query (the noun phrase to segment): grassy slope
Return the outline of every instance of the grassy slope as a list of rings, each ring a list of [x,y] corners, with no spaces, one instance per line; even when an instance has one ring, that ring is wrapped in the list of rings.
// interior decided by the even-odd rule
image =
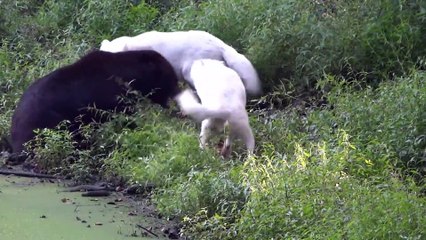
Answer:
[[[382,1],[365,1],[361,7],[355,3],[313,4],[309,1],[287,1],[238,0],[208,1],[200,6],[180,0],[180,5],[165,14],[145,4],[132,5],[130,1],[44,1],[22,0],[17,6],[4,4],[0,8],[3,17],[0,28],[2,39],[0,51],[0,88],[5,93],[0,96],[0,135],[7,135],[11,113],[22,91],[33,80],[76,59],[89,49],[97,46],[102,39],[135,34],[152,28],[170,30],[198,28],[208,30],[248,55],[259,70],[268,94],[252,102],[254,107],[271,103],[284,104],[296,99],[297,104],[285,109],[249,109],[258,147],[256,157],[250,158],[236,153],[229,161],[222,161],[213,150],[202,152],[198,149],[196,125],[188,120],[171,118],[169,113],[156,107],[138,104],[138,113],[133,116],[113,115],[114,120],[97,130],[88,127],[85,132],[94,138],[91,150],[75,151],[71,144],[65,144],[68,135],[62,131],[46,131],[49,145],[36,145],[36,161],[52,171],[73,175],[76,179],[85,180],[95,173],[111,179],[123,178],[127,181],[156,183],[157,187],[152,197],[162,214],[181,218],[184,224],[183,232],[198,239],[225,238],[254,239],[280,238],[349,239],[421,239],[425,237],[426,214],[424,197],[421,193],[425,159],[426,105],[426,76],[422,62],[414,68],[418,57],[424,56],[425,21],[422,3],[403,1],[395,5]],[[327,101],[327,105],[314,107],[318,101],[299,100],[298,95],[306,95],[306,91],[320,93]],[[133,121],[137,127],[131,131],[126,125]]]

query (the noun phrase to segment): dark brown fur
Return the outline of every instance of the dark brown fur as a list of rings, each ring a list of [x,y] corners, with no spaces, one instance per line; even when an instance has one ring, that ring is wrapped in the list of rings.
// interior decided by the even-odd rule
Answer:
[[[87,106],[96,106],[97,109],[108,110],[116,109],[121,110],[125,107],[119,100],[119,95],[124,95],[129,88],[140,91],[143,95],[149,94],[148,98],[166,108],[168,99],[174,97],[179,91],[177,84],[178,80],[171,65],[159,53],[149,50],[112,53],[96,50],[89,53],[73,64],[61,68],[35,81],[24,93],[12,117],[11,136],[11,143],[14,154],[23,151],[23,144],[30,140],[34,137],[34,129],[53,128],[60,122],[64,120],[75,121],[76,116],[83,115],[82,122],[87,123],[94,119],[98,118],[93,111],[88,111]]]

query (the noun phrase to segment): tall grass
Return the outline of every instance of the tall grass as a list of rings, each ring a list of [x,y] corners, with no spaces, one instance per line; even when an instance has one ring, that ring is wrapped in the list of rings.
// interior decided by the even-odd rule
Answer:
[[[382,83],[375,89],[356,90],[348,86],[346,82],[331,80],[337,85],[325,95],[329,101],[330,107],[305,111],[303,115],[289,113],[285,116],[275,114],[254,125],[258,135],[262,136],[257,156],[246,159],[242,165],[235,166],[231,169],[239,169],[240,176],[237,181],[244,191],[246,198],[243,208],[237,210],[233,209],[225,213],[218,211],[210,216],[202,207],[198,213],[187,219],[186,233],[197,239],[209,239],[213,234],[216,238],[235,239],[268,239],[273,238],[284,239],[288,238],[319,239],[392,239],[401,237],[409,239],[421,239],[426,235],[422,226],[425,222],[424,175],[425,158],[424,117],[425,73],[421,71],[414,71],[410,75],[391,82]],[[400,151],[409,156],[404,158]]]
[[[286,0],[273,1],[255,0],[217,0],[215,1],[203,1],[199,4],[188,1],[181,7],[166,14],[159,25],[160,29],[185,30],[192,29],[202,29],[211,32],[247,55],[253,62],[260,73],[266,89],[272,90],[283,82],[287,85],[294,84],[301,88],[312,88],[324,72],[348,75],[366,72],[371,74],[370,81],[386,80],[389,76],[400,75],[405,72],[417,62],[418,58],[425,55],[425,34],[426,30],[425,3],[421,1],[376,1],[372,0],[358,1],[322,1],[304,0],[300,1]],[[352,71],[348,72],[348,66]]]
[[[418,198],[406,192],[397,179],[391,180],[385,184],[375,185],[370,182],[357,179],[346,173],[345,168],[351,146],[345,139],[340,139],[339,151],[324,144],[314,145],[307,149],[301,148],[295,157],[298,161],[289,161],[275,156],[271,158],[250,159],[246,164],[245,182],[251,186],[250,197],[239,220],[236,225],[238,239],[268,239],[272,238],[285,239],[289,238],[306,239],[394,239],[402,237],[410,239],[420,239],[425,236],[422,226],[425,222],[424,199]],[[309,152],[317,150],[316,155]]]
[[[7,137],[10,126],[10,118],[21,94],[32,81],[63,65],[73,62],[90,49],[98,46],[101,40],[153,30],[177,30],[202,29],[212,33],[248,56],[258,70],[267,94],[253,101],[256,108],[248,108],[257,143],[256,155],[247,157],[237,145],[231,159],[225,161],[219,157],[213,146],[204,152],[198,148],[198,126],[191,121],[173,116],[170,111],[143,102],[135,104],[135,114],[107,113],[112,121],[82,127],[81,134],[86,137],[84,149],[78,149],[70,133],[62,129],[44,130],[34,143],[34,160],[39,167],[54,173],[61,173],[82,182],[103,179],[119,182],[149,183],[156,185],[150,197],[162,215],[181,220],[182,234],[191,239],[425,239],[425,211],[424,184],[426,148],[426,78],[424,62],[426,43],[426,2],[413,0],[389,1],[330,1],[294,0],[138,1],[101,0],[57,1],[20,0],[3,2],[0,6],[0,91],[0,136]],[[311,100],[300,96],[320,96]]]

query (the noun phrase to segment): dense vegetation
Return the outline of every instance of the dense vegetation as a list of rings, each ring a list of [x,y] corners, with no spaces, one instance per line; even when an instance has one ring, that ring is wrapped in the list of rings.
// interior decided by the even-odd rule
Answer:
[[[105,39],[137,34],[149,30],[177,30],[202,29],[211,32],[246,55],[258,70],[264,85],[265,95],[250,101],[250,116],[257,143],[256,155],[248,157],[238,147],[230,160],[221,160],[214,149],[199,151],[197,139],[197,125],[190,120],[171,117],[169,112],[141,101],[135,105],[137,114],[130,116],[109,112],[112,121],[101,125],[96,123],[83,129],[89,149],[76,150],[70,134],[60,125],[57,130],[44,130],[32,145],[35,155],[33,161],[42,169],[69,176],[78,181],[94,181],[96,176],[115,181],[153,183],[156,187],[151,196],[159,211],[165,216],[177,218],[183,223],[182,234],[195,239],[425,239],[426,213],[425,187],[426,151],[426,2],[419,0],[274,0],[137,1],[127,0],[19,0],[0,2],[0,137],[8,136],[11,115],[23,90],[34,80],[61,66],[72,62]]]

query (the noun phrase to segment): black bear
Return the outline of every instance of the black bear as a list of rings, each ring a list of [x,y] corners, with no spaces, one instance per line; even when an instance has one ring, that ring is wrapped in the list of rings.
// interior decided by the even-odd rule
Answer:
[[[167,101],[179,93],[178,80],[171,64],[157,52],[151,50],[147,50],[113,53],[94,50],[72,64],[58,69],[32,83],[22,96],[12,118],[11,133],[11,145],[14,153],[20,153],[24,148],[23,144],[35,137],[34,130],[40,128],[53,128],[63,120],[75,121],[76,117],[82,115],[82,122],[87,123],[96,118],[94,111],[89,111],[87,107],[92,105],[101,110],[123,109],[119,96],[124,94],[130,89],[140,91],[141,95],[146,95],[153,102],[167,108]]]

